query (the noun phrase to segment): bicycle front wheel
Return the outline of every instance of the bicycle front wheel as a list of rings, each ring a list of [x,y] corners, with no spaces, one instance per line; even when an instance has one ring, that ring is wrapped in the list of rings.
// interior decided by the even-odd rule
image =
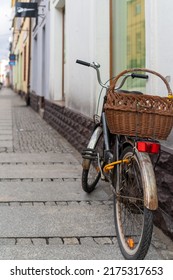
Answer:
[[[89,167],[86,169],[83,168],[82,175],[82,187],[85,192],[89,193],[93,191],[98,183],[101,176],[100,168],[103,166],[103,133],[101,133],[98,138],[99,139],[96,139],[95,143],[92,148],[93,148],[93,158],[89,160]]]
[[[122,153],[121,159],[128,159],[128,164],[127,162],[120,165],[117,173],[114,177],[114,184],[116,193],[114,196],[114,211],[115,225],[117,236],[118,242],[122,253],[125,259],[133,260],[138,259],[143,259],[146,255],[151,242],[152,233],[153,227],[153,215],[151,210],[147,209],[144,205],[144,191],[143,184],[146,175],[143,174],[143,171],[140,165],[140,161],[137,155],[134,151],[132,147],[126,147]]]

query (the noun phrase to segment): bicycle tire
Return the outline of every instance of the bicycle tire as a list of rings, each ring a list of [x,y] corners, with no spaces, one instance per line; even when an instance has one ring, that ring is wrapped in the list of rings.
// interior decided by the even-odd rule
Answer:
[[[121,252],[125,259],[131,260],[135,260],[144,259],[148,251],[151,242],[153,227],[153,215],[152,211],[148,209],[144,206],[143,183],[145,179],[144,175],[143,170],[140,166],[140,161],[138,157],[133,148],[129,146],[125,148],[121,155],[121,159],[129,159],[129,163],[120,164],[119,171],[114,176],[114,180],[117,182],[113,182],[116,191],[116,195],[114,195],[114,211],[115,227],[118,241]]]
[[[101,177],[100,167],[101,165],[102,167],[103,155],[103,133],[101,133],[101,134],[94,145],[93,149],[95,150],[97,154],[99,153],[100,162],[100,166],[99,167],[98,164],[98,157],[96,157],[93,159],[89,160],[89,167],[88,169],[84,169],[83,167],[82,174],[82,187],[85,192],[90,193],[94,190]]]

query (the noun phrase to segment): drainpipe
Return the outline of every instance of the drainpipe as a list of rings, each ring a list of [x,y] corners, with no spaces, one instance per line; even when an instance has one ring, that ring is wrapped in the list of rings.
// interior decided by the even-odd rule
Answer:
[[[28,107],[30,104],[30,70],[31,66],[30,68],[31,60],[31,37],[32,33],[31,28],[31,18],[29,18],[29,40],[28,55],[28,77],[27,88],[26,103]]]

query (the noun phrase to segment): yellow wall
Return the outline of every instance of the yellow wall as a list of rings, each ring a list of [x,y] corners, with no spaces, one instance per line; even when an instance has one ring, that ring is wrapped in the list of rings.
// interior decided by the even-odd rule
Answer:
[[[28,18],[15,18],[14,16],[13,23],[13,28],[14,26],[13,35],[13,44],[12,51],[16,56],[16,64],[13,68],[13,86],[16,91],[21,91],[21,92],[26,94],[28,91],[28,83],[29,83],[28,79],[28,75],[29,63],[30,63],[29,58],[30,37],[30,19]],[[17,0],[12,0],[12,5],[14,5],[16,1]],[[31,2],[29,1],[22,1],[25,2]]]

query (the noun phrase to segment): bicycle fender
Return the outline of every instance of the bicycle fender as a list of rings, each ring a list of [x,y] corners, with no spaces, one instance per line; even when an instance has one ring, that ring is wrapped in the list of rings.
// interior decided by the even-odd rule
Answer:
[[[87,148],[92,149],[94,149],[97,142],[102,132],[102,128],[100,126],[96,127],[96,128],[93,133],[88,144]],[[88,159],[83,159],[82,165],[83,169],[88,170],[90,165],[90,160]]]
[[[147,153],[143,153],[139,152],[136,149],[137,158],[138,156],[140,166],[143,171],[143,179],[142,177],[144,189],[144,203],[145,207],[151,210],[156,210],[158,207],[158,203],[157,188],[155,176],[152,163],[151,162],[149,155]]]

